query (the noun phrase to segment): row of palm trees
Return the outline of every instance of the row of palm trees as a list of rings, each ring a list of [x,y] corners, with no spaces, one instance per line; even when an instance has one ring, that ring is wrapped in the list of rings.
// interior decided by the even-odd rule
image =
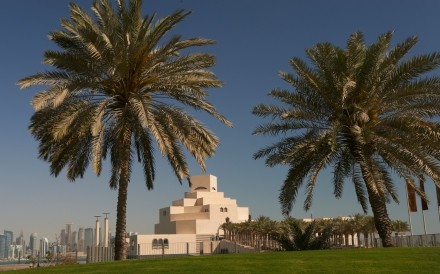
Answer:
[[[233,223],[228,220],[219,227],[224,231],[224,239],[236,242],[247,246],[258,247],[264,250],[278,250],[283,249],[280,239],[287,235],[296,234],[291,231],[292,223],[296,223],[303,232],[310,226],[312,220],[303,220],[287,217],[281,221],[271,220],[269,217],[261,216],[256,219],[240,223]],[[326,218],[318,218],[313,220],[314,224],[313,233],[317,235],[324,233],[326,229],[331,229],[331,235],[328,243],[332,246],[356,246],[375,247],[377,244],[375,240],[375,236],[377,232],[375,225],[374,217],[361,214],[355,214],[348,217]],[[409,226],[407,222],[399,220],[392,220],[393,231],[400,234],[409,231]]]

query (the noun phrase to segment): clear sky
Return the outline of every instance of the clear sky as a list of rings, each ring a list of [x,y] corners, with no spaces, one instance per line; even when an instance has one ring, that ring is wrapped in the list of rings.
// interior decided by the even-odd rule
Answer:
[[[272,102],[266,94],[274,87],[286,87],[277,74],[279,70],[290,71],[287,60],[294,56],[305,58],[304,50],[319,42],[329,42],[344,47],[348,36],[355,31],[363,31],[368,45],[381,34],[392,29],[395,33],[393,45],[414,34],[420,39],[410,55],[440,51],[440,1],[384,0],[357,1],[341,0],[279,0],[275,1],[263,0],[222,1],[214,0],[157,0],[144,2],[144,15],[156,12],[162,17],[181,7],[193,13],[172,31],[187,38],[197,36],[216,39],[217,45],[198,49],[216,54],[217,64],[213,69],[219,78],[224,81],[224,87],[211,90],[210,101],[216,105],[219,111],[235,123],[232,129],[203,114],[196,116],[220,137],[221,145],[213,158],[207,161],[207,172],[218,176],[218,189],[237,201],[239,205],[249,207],[253,218],[264,215],[276,220],[282,220],[278,199],[279,190],[286,173],[285,167],[267,168],[262,160],[253,160],[252,153],[276,140],[271,138],[251,135],[255,127],[265,121],[251,115],[251,109],[259,103]],[[107,166],[98,179],[90,170],[84,178],[71,183],[62,173],[57,179],[50,176],[48,163],[37,159],[37,144],[27,129],[33,110],[30,105],[31,98],[43,87],[20,91],[16,83],[21,78],[49,68],[41,64],[43,51],[56,48],[46,37],[49,32],[60,28],[60,19],[68,16],[68,0],[16,0],[1,1],[0,16],[0,234],[5,229],[14,231],[15,235],[23,231],[27,240],[31,232],[53,240],[66,223],[73,223],[73,228],[94,226],[94,215],[110,212],[110,229],[114,234],[117,191],[110,190],[108,183],[110,171]],[[147,191],[139,166],[135,165],[129,189],[127,215],[127,231],[153,234],[154,224],[158,222],[158,210],[183,196],[188,189],[187,185],[180,185],[165,160],[157,153],[156,160],[157,173],[154,191]],[[305,213],[302,208],[303,198],[301,194],[291,214],[296,218],[345,216],[363,212],[348,181],[341,199],[334,198],[330,182],[331,174],[324,171],[319,178],[311,211]],[[434,185],[430,182],[425,186],[431,202],[429,211],[425,211],[428,233],[440,233],[440,227]],[[408,220],[405,194],[402,181],[396,178],[401,203],[388,205],[391,219]],[[422,217],[419,200],[419,212],[411,214],[415,234],[423,234]],[[72,0],[90,12],[91,0]],[[202,172],[191,158],[191,174],[196,175]]]

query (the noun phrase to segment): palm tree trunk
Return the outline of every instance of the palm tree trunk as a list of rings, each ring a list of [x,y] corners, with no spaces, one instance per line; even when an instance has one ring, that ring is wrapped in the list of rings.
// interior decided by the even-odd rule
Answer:
[[[373,163],[371,153],[366,153],[362,150],[364,145],[360,139],[358,135],[359,139],[355,141],[357,149],[354,150],[359,164],[361,169],[362,176],[366,186],[370,205],[372,209],[376,228],[381,239],[383,247],[393,247],[392,239],[391,235],[392,231],[392,224],[387,212],[386,201],[384,193],[380,193],[378,189],[373,189],[373,186],[377,185],[375,181],[376,179],[376,168]]]
[[[126,240],[126,206],[128,187],[128,183],[121,183],[122,179],[119,184],[118,196],[117,209],[117,221],[116,225],[115,244],[115,260],[125,260],[126,256],[126,246],[125,248]]]
[[[115,260],[126,260],[126,210],[128,189],[129,177],[130,162],[131,152],[131,135],[129,131],[125,132],[123,143],[123,149],[122,162],[119,181],[118,190],[117,214],[117,218],[115,238]]]
[[[362,233],[364,234],[364,238],[365,246],[367,249],[369,246],[369,233],[368,232],[366,233]]]
[[[387,212],[386,202],[385,197],[383,197],[377,193],[376,193],[367,185],[367,190],[369,197],[370,204],[372,209],[375,222],[375,226],[382,241],[382,247],[393,247],[392,238],[391,233],[392,235],[392,224]]]

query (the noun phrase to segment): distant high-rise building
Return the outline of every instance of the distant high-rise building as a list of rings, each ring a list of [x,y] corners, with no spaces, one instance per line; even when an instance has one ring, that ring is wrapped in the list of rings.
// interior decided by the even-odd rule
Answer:
[[[43,256],[44,258],[45,254],[49,251],[49,242],[47,238],[43,238],[41,239],[40,240],[40,256]]]
[[[60,244],[62,245],[66,245],[67,242],[66,241],[67,237],[66,239],[66,230],[64,229],[62,229],[60,234],[60,238],[59,241],[60,239]]]
[[[82,252],[86,251],[84,249],[84,230],[81,226],[78,230],[78,238],[77,243],[78,251]]]
[[[7,254],[6,249],[6,236],[1,234],[0,235],[0,258],[6,258]]]
[[[91,247],[94,246],[94,240],[93,242],[94,236],[93,238],[94,232],[93,228],[86,228],[84,231],[84,249],[86,250],[87,247]]]
[[[65,235],[65,244],[68,248],[72,247],[73,243],[72,238],[72,225],[73,224],[70,223],[66,224]],[[70,251],[69,249],[68,251]]]
[[[37,237],[37,233],[32,233],[30,236],[29,248],[32,256],[38,255],[37,254],[37,248],[38,250],[37,244],[38,242]]]
[[[20,245],[25,246],[25,242],[23,234],[23,232],[20,232],[19,238],[18,236],[15,241],[17,245]]]
[[[75,231],[74,230],[71,234],[71,242],[70,240],[71,251],[76,251],[78,249],[77,244],[77,232]]]
[[[8,258],[13,256],[12,249],[10,248],[13,243],[13,233],[12,231],[4,230],[4,234],[6,238],[6,248],[5,246],[6,257],[4,258]]]
[[[26,252],[26,245],[23,233],[21,230],[19,237],[18,236],[15,240],[15,245],[16,243],[17,247],[15,250],[15,257],[23,257],[25,252]]]

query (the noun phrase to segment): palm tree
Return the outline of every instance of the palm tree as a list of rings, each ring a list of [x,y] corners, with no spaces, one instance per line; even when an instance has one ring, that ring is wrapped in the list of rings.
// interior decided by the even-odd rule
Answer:
[[[357,213],[352,216],[351,216],[353,224],[354,232],[356,233],[357,237],[358,246],[362,245],[361,244],[361,240],[360,238],[363,226],[364,226],[365,220],[366,215],[358,213]],[[354,247],[354,244],[353,245]]]
[[[406,221],[398,220],[392,220],[393,231],[395,232],[396,239],[396,245],[398,246],[402,246],[402,239],[401,237],[399,241],[398,235],[402,235],[406,232],[410,231],[410,227],[408,223]]]
[[[320,235],[317,235],[316,220],[309,223],[305,223],[298,220],[292,219],[288,219],[284,222],[287,224],[287,228],[286,233],[281,234],[277,240],[285,250],[289,251],[312,250],[326,249],[330,248],[330,244],[329,240],[332,234],[332,227],[328,226],[322,231]]]
[[[399,234],[403,234],[401,233],[406,232],[410,231],[410,227],[408,223],[406,221],[398,220],[392,220],[393,231]]]
[[[376,227],[374,217],[372,216],[366,216],[364,222],[364,224],[362,228],[362,232],[364,235],[365,242],[367,249],[371,244],[371,247],[374,247],[374,240],[376,231]],[[370,243],[369,241],[370,238]]]
[[[115,260],[125,259],[126,204],[132,164],[135,159],[142,164],[147,188],[152,190],[155,177],[154,150],[155,146],[167,158],[179,182],[190,177],[188,165],[183,149],[187,150],[197,161],[201,168],[205,170],[205,159],[213,155],[219,143],[218,138],[183,108],[188,107],[206,112],[230,127],[231,123],[217,112],[213,105],[205,100],[208,95],[207,88],[223,85],[209,69],[215,62],[215,56],[202,53],[180,54],[183,49],[213,44],[213,40],[199,38],[183,39],[179,36],[168,36],[169,31],[188,16],[189,12],[179,10],[159,20],[154,16],[142,16],[142,0],[132,0],[127,4],[122,0],[118,0],[116,9],[106,0],[95,0],[92,7],[93,17],[74,3],[70,4],[70,19],[61,20],[62,30],[53,31],[49,37],[61,50],[44,52],[44,63],[53,67],[54,71],[42,72],[19,80],[20,88],[44,85],[46,90],[37,94],[32,101],[35,111],[31,119],[30,131],[39,142],[39,157],[50,163],[51,174],[57,177],[65,166],[67,178],[73,181],[82,176],[90,163],[95,173],[100,176],[102,163],[109,153],[111,166],[110,187],[118,190],[115,254]]]
[[[404,180],[409,180],[419,194],[426,198],[425,193],[413,183],[427,175],[440,187],[440,149],[440,123],[432,117],[440,115],[440,78],[434,75],[422,76],[438,67],[440,63],[440,53],[406,57],[407,53],[417,43],[417,38],[411,37],[389,50],[392,32],[384,33],[370,46],[365,45],[362,32],[351,34],[345,49],[326,43],[320,43],[305,51],[311,62],[311,66],[299,58],[290,58],[290,64],[297,75],[281,72],[279,76],[295,90],[274,89],[268,94],[283,104],[262,104],[254,107],[253,114],[271,119],[269,123],[258,126],[253,133],[257,135],[284,135],[280,141],[264,148],[254,154],[255,159],[266,157],[267,166],[285,165],[289,167],[279,197],[283,214],[287,214],[291,211],[299,189],[305,182],[306,194],[304,210],[310,209],[318,175],[323,169],[332,168],[334,175],[332,181],[336,198],[341,197],[345,180],[351,177],[357,198],[364,212],[368,212],[368,201],[374,215],[376,227],[385,247],[392,246],[392,227],[386,205],[392,200],[398,202],[395,186],[389,172],[394,171]]]

